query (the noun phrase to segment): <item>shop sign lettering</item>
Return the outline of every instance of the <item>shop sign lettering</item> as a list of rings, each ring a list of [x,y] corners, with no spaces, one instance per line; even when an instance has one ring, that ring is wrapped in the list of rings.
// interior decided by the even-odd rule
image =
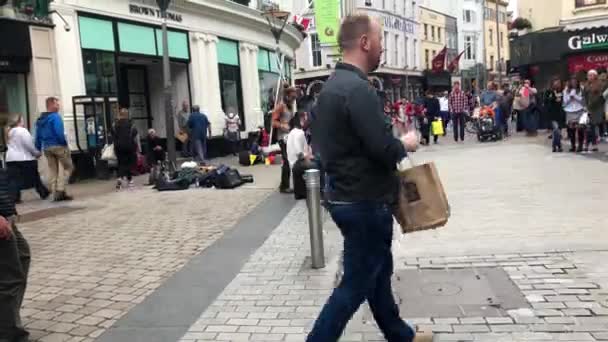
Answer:
[[[129,6],[129,13],[134,14],[162,19],[162,15],[160,9],[156,9],[151,7],[144,6],[131,4]],[[167,11],[167,18],[168,20],[180,23],[183,21],[182,15],[177,13]]]
[[[568,45],[571,50],[583,50],[587,49],[608,48],[608,33],[604,34],[592,33],[593,34],[577,35],[570,37],[568,41]]]
[[[415,33],[414,32],[414,23],[399,17],[388,15],[384,15],[384,27],[395,30],[400,31],[411,34]]]

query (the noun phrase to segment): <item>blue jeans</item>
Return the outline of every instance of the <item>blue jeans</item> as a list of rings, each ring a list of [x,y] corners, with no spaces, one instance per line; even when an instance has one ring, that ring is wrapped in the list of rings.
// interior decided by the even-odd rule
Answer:
[[[206,139],[195,139],[193,142],[193,146],[194,150],[193,152],[194,160],[198,162],[203,162],[205,161],[207,152],[207,148]]]
[[[344,273],[340,284],[334,291],[323,308],[306,342],[333,342],[338,341],[347,323],[365,300],[369,303],[373,316],[388,342],[411,342],[416,334],[401,318],[391,290],[391,278],[393,271],[393,259],[391,250],[393,227],[393,219],[390,207],[386,204],[366,202],[345,204],[329,204],[329,210],[333,219],[339,228],[344,238]]]

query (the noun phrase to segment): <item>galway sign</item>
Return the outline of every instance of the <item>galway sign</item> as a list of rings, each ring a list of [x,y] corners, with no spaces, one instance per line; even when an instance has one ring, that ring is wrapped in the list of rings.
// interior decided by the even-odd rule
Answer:
[[[582,50],[604,48],[608,48],[608,33],[601,34],[595,33],[589,34],[582,34],[571,36],[568,40],[568,47],[572,50]]]

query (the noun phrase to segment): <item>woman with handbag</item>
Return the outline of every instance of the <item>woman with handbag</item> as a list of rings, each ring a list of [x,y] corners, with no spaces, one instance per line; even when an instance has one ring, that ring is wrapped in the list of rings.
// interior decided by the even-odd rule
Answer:
[[[16,203],[21,203],[21,190],[28,189],[34,187],[38,193],[41,199],[47,199],[50,193],[46,186],[42,183],[38,169],[38,159],[42,153],[35,148],[32,136],[24,126],[22,115],[15,115],[9,121],[7,135],[7,151],[6,156],[7,168],[12,190],[14,195],[14,199]]]
[[[129,114],[128,109],[122,108],[119,112],[118,118],[113,127],[114,148],[118,164],[118,176],[116,188],[119,190],[124,187],[132,188],[134,184],[132,180],[132,169],[137,161],[137,155],[138,145],[137,141],[138,132],[129,119]]]

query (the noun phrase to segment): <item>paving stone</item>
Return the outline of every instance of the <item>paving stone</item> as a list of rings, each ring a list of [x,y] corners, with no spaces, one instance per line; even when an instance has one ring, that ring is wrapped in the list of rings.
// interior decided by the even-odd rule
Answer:
[[[61,333],[53,333],[39,339],[42,342],[67,342],[70,338],[71,340],[72,336],[67,334]]]
[[[608,341],[608,332],[601,332],[599,333],[592,333],[592,335],[596,340],[603,341]]]
[[[535,316],[542,317],[550,317],[561,316],[563,315],[561,311],[556,310],[552,309],[544,309],[540,310],[534,310]]]
[[[513,320],[511,318],[507,317],[488,317],[484,320],[486,320],[488,324],[493,325],[509,324],[513,324]]]
[[[563,309],[562,312],[567,316],[592,316],[591,312],[587,309]]]
[[[454,325],[453,328],[455,333],[472,332],[489,332],[490,330],[488,326],[484,325]]]
[[[562,309],[566,308],[566,305],[564,303],[558,302],[547,302],[545,303],[531,303],[532,307],[535,309]]]
[[[516,325],[510,324],[512,325],[490,325],[490,328],[492,332],[502,333],[503,332],[510,332],[508,333],[517,332],[523,332],[528,331],[528,327],[527,325],[523,325],[515,324]]]

